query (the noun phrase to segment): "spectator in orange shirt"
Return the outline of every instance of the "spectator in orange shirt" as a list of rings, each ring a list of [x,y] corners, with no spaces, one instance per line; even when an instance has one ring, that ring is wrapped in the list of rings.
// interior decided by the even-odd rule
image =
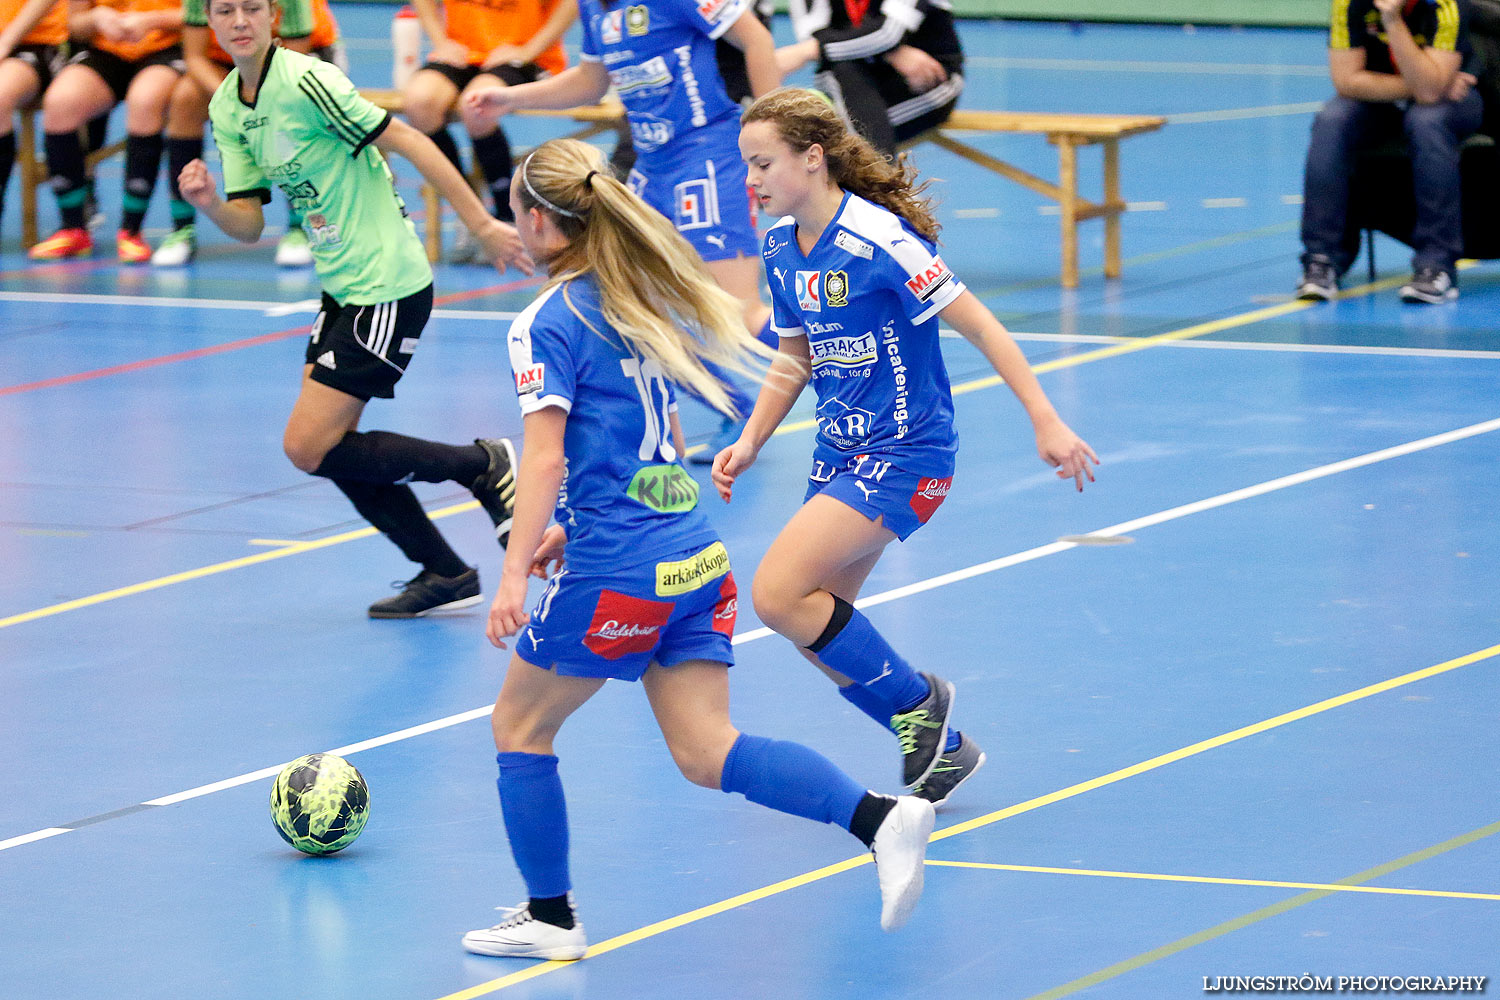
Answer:
[[[15,113],[34,102],[45,89],[61,66],[61,47],[67,39],[67,10],[65,0],[0,0],[0,21],[4,26],[0,31],[0,208],[3,208],[6,186],[17,155],[14,125]]]
[[[440,9],[437,0],[414,0],[414,6],[433,47],[428,60],[412,77],[404,89],[405,114],[411,124],[432,139],[454,165],[464,172],[457,146],[446,128],[447,116],[456,109],[472,142],[474,157],[493,198],[493,215],[510,223],[509,192],[512,162],[509,140],[493,118],[472,114],[459,99],[478,88],[523,84],[560,72],[567,66],[560,39],[578,14],[574,0],[444,0]],[[474,245],[464,230],[451,259],[465,262],[473,256]]]

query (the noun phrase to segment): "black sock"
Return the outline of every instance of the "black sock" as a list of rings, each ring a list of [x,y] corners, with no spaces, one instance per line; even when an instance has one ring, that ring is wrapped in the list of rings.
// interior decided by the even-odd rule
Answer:
[[[165,143],[161,134],[146,135],[129,135],[126,140],[125,155],[125,169],[124,210],[122,214],[121,229],[131,233],[139,233],[156,183]]]
[[[502,128],[497,127],[490,135],[472,139],[474,155],[493,198],[495,217],[503,221],[514,222],[514,217],[509,205],[509,187],[513,166],[510,145]]]
[[[467,488],[488,469],[488,454],[478,445],[458,446],[434,442],[385,431],[349,432],[329,451],[313,474],[333,479],[342,479],[376,483],[429,482],[434,483],[452,481]]]
[[[868,847],[873,843],[876,832],[897,802],[894,798],[867,791],[858,804],[849,825],[849,831]]]
[[[88,152],[96,151],[103,148],[107,143],[107,127],[110,113],[106,112],[88,122],[86,128],[88,147]]]
[[[468,571],[469,567],[451,548],[428,516],[409,486],[333,479],[334,483],[366,520],[385,535],[412,561],[421,565],[424,569],[445,577],[454,577]]]
[[[541,898],[531,897],[528,904],[528,910],[535,920],[566,929],[572,929],[575,925],[573,911],[566,894],[558,896]]]
[[[0,137],[0,206],[3,204],[9,177],[13,168],[17,146],[14,132]]]
[[[456,143],[445,126],[429,136],[443,154],[458,170],[461,175],[465,173]]]
[[[202,156],[204,144],[202,134],[194,138],[183,138],[169,137],[165,140],[169,186],[169,192],[174,229],[194,223],[195,213],[193,206],[182,198],[179,185],[179,175],[188,163]]]
[[[44,144],[50,183],[58,202],[62,228],[76,229],[85,227],[84,205],[89,193],[85,173],[84,153],[76,131],[59,133],[45,133]]]

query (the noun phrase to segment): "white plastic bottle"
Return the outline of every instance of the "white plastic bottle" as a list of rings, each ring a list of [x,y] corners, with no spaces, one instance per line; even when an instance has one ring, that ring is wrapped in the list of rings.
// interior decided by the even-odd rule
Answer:
[[[411,6],[405,5],[394,15],[391,32],[393,55],[393,88],[402,90],[420,64],[422,29],[420,20]]]

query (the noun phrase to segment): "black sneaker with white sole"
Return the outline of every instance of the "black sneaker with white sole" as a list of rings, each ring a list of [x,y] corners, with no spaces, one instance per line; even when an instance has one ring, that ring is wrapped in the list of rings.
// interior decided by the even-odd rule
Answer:
[[[1313,255],[1306,258],[1303,263],[1303,274],[1295,293],[1297,299],[1311,301],[1332,301],[1338,294],[1338,273],[1331,261],[1321,256]]]
[[[927,778],[937,763],[946,742],[955,691],[953,685],[932,674],[923,672],[921,676],[929,683],[929,696],[910,710],[895,714],[891,718],[890,727],[896,735],[903,756],[902,771],[902,784],[909,788],[917,786]]]
[[[514,515],[516,454],[513,444],[508,438],[494,439],[479,439],[474,442],[485,451],[489,460],[487,470],[471,484],[470,490],[489,516],[495,526],[497,540],[502,547],[507,546]]]
[[[929,775],[912,790],[913,795],[931,802],[936,809],[942,807],[957,788],[975,774],[987,760],[986,755],[967,734],[960,734],[960,744],[951,751],[945,751],[939,758]]]
[[[456,577],[446,577],[424,570],[411,580],[393,585],[403,588],[399,594],[376,602],[368,608],[369,617],[385,619],[421,617],[434,612],[455,610],[472,606],[480,602],[481,594],[477,568],[472,567]]]
[[[1456,299],[1459,293],[1451,275],[1443,269],[1430,267],[1417,268],[1411,280],[1399,290],[1403,301],[1411,303],[1438,304]]]

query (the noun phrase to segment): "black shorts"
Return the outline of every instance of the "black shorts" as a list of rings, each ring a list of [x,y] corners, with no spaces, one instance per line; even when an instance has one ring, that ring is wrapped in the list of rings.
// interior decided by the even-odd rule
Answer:
[[[321,309],[313,323],[305,357],[313,380],[367,402],[372,397],[393,398],[396,383],[402,377],[434,305],[433,286],[429,286],[397,301],[367,305],[341,305],[324,292]]]
[[[508,86],[514,86],[535,81],[545,74],[539,66],[529,63],[518,66],[509,64],[503,64],[486,69],[472,65],[459,66],[438,62],[428,62],[420,69],[436,71],[452,82],[461,93],[477,76],[484,74],[496,77]]]
[[[109,86],[117,103],[124,100],[130,84],[141,70],[149,67],[161,65],[170,67],[180,75],[186,73],[186,66],[179,46],[174,46],[149,54],[134,62],[125,60],[112,53],[95,49],[85,49],[75,54],[69,61],[69,65],[81,65],[90,68]]]
[[[36,72],[39,78],[38,96],[44,91],[65,62],[61,49],[55,46],[33,45],[18,46],[12,53],[10,57],[24,62]]]

